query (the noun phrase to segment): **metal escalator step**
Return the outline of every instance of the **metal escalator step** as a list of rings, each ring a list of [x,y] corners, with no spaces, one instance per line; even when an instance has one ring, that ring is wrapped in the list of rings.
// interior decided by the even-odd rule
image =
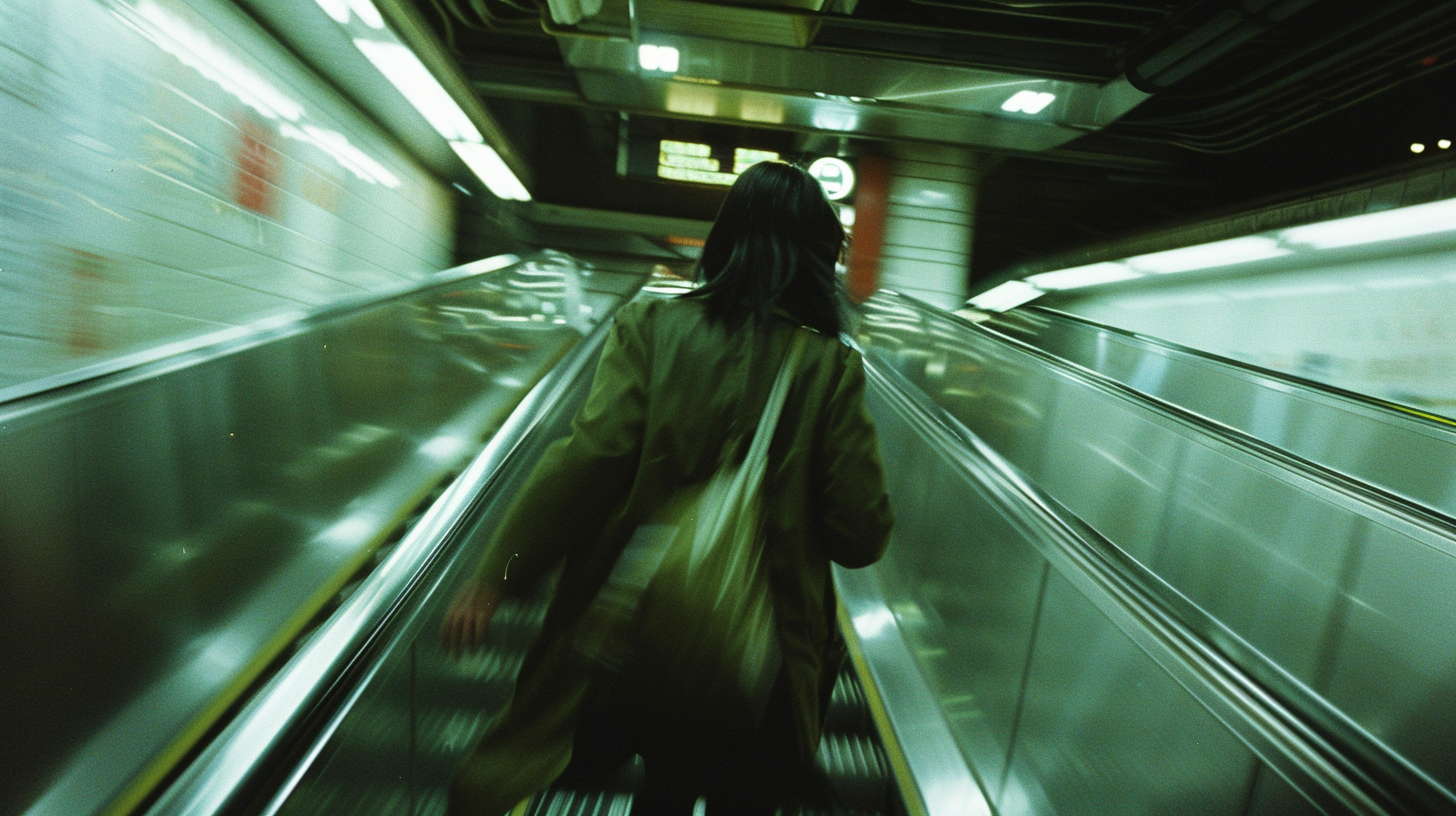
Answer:
[[[825,733],[841,733],[872,734],[875,729],[865,694],[858,681],[850,670],[844,670],[840,675],[833,688],[826,712],[824,727]]]
[[[842,734],[825,734],[820,744],[819,761],[828,779],[829,784],[837,799],[845,806],[854,810],[875,811],[888,810],[894,802],[896,795],[887,757],[877,739],[869,735]]]
[[[527,811],[525,816],[626,816],[631,811],[632,794],[594,791],[578,791],[551,789],[535,797]]]

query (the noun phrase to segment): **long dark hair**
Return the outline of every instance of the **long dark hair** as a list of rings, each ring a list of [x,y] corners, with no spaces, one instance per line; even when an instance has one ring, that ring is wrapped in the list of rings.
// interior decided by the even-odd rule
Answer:
[[[684,297],[702,298],[710,318],[735,328],[750,320],[757,326],[766,325],[775,307],[781,308],[808,327],[835,337],[843,326],[842,299],[834,267],[845,239],[844,229],[818,182],[802,169],[783,162],[761,162],[745,170],[730,188],[708,235],[698,265],[698,278],[702,285]]]

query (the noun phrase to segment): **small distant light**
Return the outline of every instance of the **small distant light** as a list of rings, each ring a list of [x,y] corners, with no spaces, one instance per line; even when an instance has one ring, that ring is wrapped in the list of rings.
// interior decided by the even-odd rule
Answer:
[[[1417,142],[1410,145],[1410,149],[1412,153],[1418,154],[1424,152],[1427,147],[1422,143]]]
[[[1437,142],[1438,148],[1443,149],[1450,149],[1452,142],[1448,139],[1442,139]]]
[[[639,64],[643,70],[674,73],[678,70],[680,62],[680,54],[676,47],[645,44],[641,44],[638,49]]]
[[[1038,114],[1056,99],[1056,95],[1051,93],[1022,90],[1013,95],[1002,104],[1001,109],[1010,112],[1017,112],[1029,114]]]

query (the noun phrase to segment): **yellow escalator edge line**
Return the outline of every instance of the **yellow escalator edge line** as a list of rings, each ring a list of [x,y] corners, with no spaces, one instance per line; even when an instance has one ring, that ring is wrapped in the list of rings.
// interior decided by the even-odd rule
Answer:
[[[840,601],[837,613],[839,624],[847,646],[851,662],[865,692],[871,715],[883,744],[909,816],[929,816],[897,735],[892,726],[878,687],[875,683],[844,604]]]

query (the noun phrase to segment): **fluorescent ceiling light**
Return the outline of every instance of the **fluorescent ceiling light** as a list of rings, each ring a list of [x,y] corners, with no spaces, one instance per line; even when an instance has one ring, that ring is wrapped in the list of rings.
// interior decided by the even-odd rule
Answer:
[[[1143,277],[1141,273],[1123,264],[1115,262],[1104,262],[1043,273],[1027,277],[1026,281],[1045,291],[1071,289]]]
[[[1018,92],[1004,102],[1001,107],[1004,111],[1031,114],[1041,113],[1056,97],[1054,93],[1040,92],[1023,90]]]
[[[1278,233],[1285,243],[1320,249],[1342,247],[1456,231],[1456,199],[1441,201],[1370,213],[1337,220],[1286,229]]]
[[[494,148],[478,142],[451,141],[451,146],[464,162],[481,180],[493,194],[502,199],[526,201],[531,199],[529,192],[504,162]]]
[[[483,137],[461,108],[411,50],[400,44],[357,38],[353,43],[447,141],[482,142]]]
[[[150,31],[134,25],[156,45],[174,56],[268,119],[296,122],[304,115],[303,107],[224,48],[215,43],[205,34],[150,0],[142,0],[135,7],[136,13],[150,24]]]
[[[1281,246],[1277,238],[1255,235],[1133,257],[1125,262],[1140,272],[1162,274],[1211,268],[1271,258],[1291,254],[1292,250]]]
[[[1009,281],[980,294],[970,300],[970,305],[980,309],[1000,312],[1019,306],[1040,296],[1044,291],[1025,281]]]
[[[645,44],[638,46],[639,65],[645,70],[674,73],[679,69],[680,55],[676,47]]]

